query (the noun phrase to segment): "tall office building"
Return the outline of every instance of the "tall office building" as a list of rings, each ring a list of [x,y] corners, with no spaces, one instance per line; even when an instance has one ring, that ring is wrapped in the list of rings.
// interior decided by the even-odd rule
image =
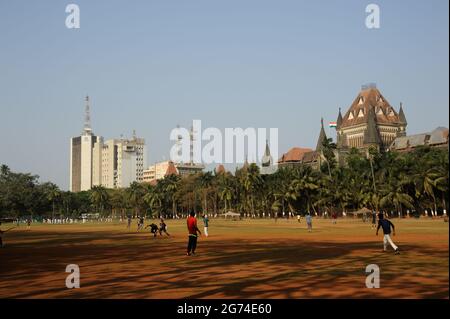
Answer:
[[[90,110],[89,97],[86,95],[85,102],[85,115],[84,128],[81,136],[71,138],[70,143],[70,191],[75,192],[83,191],[91,189],[93,182],[93,151],[94,145],[100,138],[94,135],[92,131],[90,117]]]
[[[144,138],[138,138],[134,132],[132,139],[112,139],[104,142],[103,139],[98,139],[93,148],[94,157],[93,164],[93,170],[94,174],[93,185],[101,185],[108,188],[120,188],[127,187],[134,182],[142,182],[144,167],[146,167],[146,147]]]

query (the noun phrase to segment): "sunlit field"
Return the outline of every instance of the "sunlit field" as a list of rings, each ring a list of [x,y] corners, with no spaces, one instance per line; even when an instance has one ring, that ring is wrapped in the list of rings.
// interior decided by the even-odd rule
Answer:
[[[305,221],[278,219],[232,221],[219,219],[210,219],[209,237],[199,237],[196,256],[186,256],[187,234],[185,220],[166,220],[170,236],[151,237],[149,230],[138,232],[135,219],[129,232],[125,223],[95,223],[59,225],[33,224],[30,231],[23,225],[3,235],[5,247],[0,250],[0,297],[19,298],[319,298],[449,298],[449,260],[448,224],[441,219],[392,219],[398,233],[392,239],[400,247],[401,255],[394,255],[392,250],[382,252],[382,230],[377,238],[371,225],[358,219],[339,219],[335,226],[329,219],[313,219],[313,232],[308,233]],[[77,264],[80,268],[82,286],[78,289],[67,289],[65,284],[67,264]],[[366,266],[370,264],[377,264],[380,268],[380,289],[366,289]],[[2,231],[13,225],[2,224]],[[198,228],[203,229],[201,221]]]

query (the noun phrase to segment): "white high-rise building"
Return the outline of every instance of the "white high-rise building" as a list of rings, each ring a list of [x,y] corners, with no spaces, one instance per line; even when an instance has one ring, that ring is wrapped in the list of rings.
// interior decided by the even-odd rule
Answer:
[[[84,128],[81,136],[71,138],[70,145],[70,183],[69,187],[70,191],[75,192],[83,191],[91,189],[93,182],[93,151],[94,145],[100,138],[94,135],[92,131],[90,117],[90,112],[89,97],[87,96],[85,100],[86,101],[85,112],[85,119]]]
[[[101,185],[108,188],[120,188],[127,187],[134,182],[142,182],[144,167],[146,167],[146,150],[145,139],[136,137],[134,133],[132,139],[112,139],[105,142],[100,138],[94,146],[94,151],[95,157],[94,161],[95,166],[93,170],[96,172],[94,180],[94,185]]]

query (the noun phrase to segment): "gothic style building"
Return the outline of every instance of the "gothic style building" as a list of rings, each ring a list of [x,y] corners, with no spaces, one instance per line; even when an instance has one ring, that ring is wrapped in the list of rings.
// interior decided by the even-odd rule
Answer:
[[[388,150],[393,141],[398,137],[406,136],[406,129],[407,123],[401,102],[398,113],[384,97],[377,88],[375,84],[370,84],[364,86],[353,102],[343,117],[340,110],[336,124],[337,136],[337,145],[339,149],[353,148],[364,149],[374,146],[383,151]]]
[[[406,131],[407,123],[401,102],[397,112],[386,99],[377,88],[375,84],[369,84],[363,86],[343,117],[340,108],[337,121],[329,124],[336,128],[337,136],[336,140],[335,159],[339,165],[345,165],[347,155],[353,147],[368,155],[369,148],[374,147],[382,152],[391,151],[409,151],[419,146],[427,146],[449,149],[449,129],[440,127],[431,132],[407,136]],[[308,165],[314,168],[319,168],[326,161],[323,150],[323,142],[327,139],[322,118],[320,132],[315,149],[293,147],[278,160],[278,166],[294,166],[302,164]]]

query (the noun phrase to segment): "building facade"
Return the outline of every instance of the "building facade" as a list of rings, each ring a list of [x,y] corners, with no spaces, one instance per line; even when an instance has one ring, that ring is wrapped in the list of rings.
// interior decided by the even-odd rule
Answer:
[[[132,139],[113,139],[105,141],[100,139],[95,143],[93,151],[94,155],[93,165],[94,181],[93,185],[100,185],[109,188],[122,188],[127,187],[134,182],[142,182],[144,177],[143,172],[146,165],[146,150],[145,139],[136,137],[134,133]]]
[[[204,165],[191,163],[175,163],[171,161],[162,161],[149,166],[146,170],[143,171],[143,177],[142,181],[146,183],[151,183],[164,178],[166,176],[174,174],[178,175],[182,177],[202,172],[204,168]]]

